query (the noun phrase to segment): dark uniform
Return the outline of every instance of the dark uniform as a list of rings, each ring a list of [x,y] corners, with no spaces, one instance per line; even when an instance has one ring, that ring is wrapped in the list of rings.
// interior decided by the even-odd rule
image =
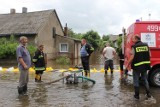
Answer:
[[[36,70],[35,75],[36,73],[35,77],[35,81],[37,82],[40,82],[41,80],[41,75],[43,74],[43,70],[44,72],[46,68],[45,55],[42,51],[38,50],[35,52],[35,54],[33,58],[33,62],[35,66],[35,72]]]
[[[151,97],[149,90],[149,85],[147,79],[147,70],[151,69],[150,68],[150,53],[149,48],[147,44],[140,41],[139,41],[135,43],[136,44],[132,46],[132,49],[134,56],[131,66],[133,70],[133,79],[135,91],[135,93],[134,97],[138,99],[139,99],[139,79],[141,75],[141,78],[145,87],[146,91],[147,97]]]
[[[88,44],[86,44],[82,46],[81,49],[81,58],[82,64],[85,74],[85,76],[90,76],[90,71],[89,62],[89,58],[91,54],[94,50],[95,49]]]
[[[124,70],[123,72],[124,59],[124,55],[122,51],[122,49],[120,49],[118,54],[119,58],[120,70],[120,74],[122,79],[123,78]]]
[[[124,59],[124,54],[122,53],[122,49],[120,49],[119,54],[118,53],[120,60],[119,64],[120,62],[120,70],[123,71]]]

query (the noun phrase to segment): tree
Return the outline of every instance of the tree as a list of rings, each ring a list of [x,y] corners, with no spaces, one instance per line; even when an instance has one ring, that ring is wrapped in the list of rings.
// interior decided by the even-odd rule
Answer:
[[[102,37],[102,41],[100,45],[100,50],[102,50],[105,46],[106,43],[109,43],[110,45],[110,46],[114,47],[114,45],[112,41],[110,40],[110,36],[108,35],[103,35]]]
[[[117,51],[119,54],[121,47],[122,49],[122,36],[119,36],[119,37],[117,41],[117,46],[118,44]]]
[[[68,28],[68,36],[72,38],[79,39],[81,39],[83,34],[79,33],[75,33],[71,28]]]
[[[87,40],[88,42],[89,43],[93,46],[95,50],[99,47],[100,36],[99,35],[96,31],[91,30],[87,32],[83,35],[82,34],[82,38]]]
[[[103,41],[109,41],[110,37],[107,35],[103,35],[102,38]]]

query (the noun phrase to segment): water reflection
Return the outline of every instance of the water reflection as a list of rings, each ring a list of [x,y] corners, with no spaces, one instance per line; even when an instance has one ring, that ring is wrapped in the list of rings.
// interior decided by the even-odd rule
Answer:
[[[93,68],[100,69],[104,67],[104,59],[101,53],[99,52],[95,52],[91,55],[90,60],[90,67]],[[76,65],[81,65],[81,61],[80,57],[77,59],[70,59],[70,63],[71,61],[70,65],[61,65],[56,63],[55,60],[48,60],[48,62],[47,67],[53,67],[55,69],[68,69],[66,68],[74,67]],[[16,59],[6,60],[5,58],[4,60],[0,60],[0,66],[5,67],[17,67],[17,63]],[[117,56],[116,57],[114,61],[114,65],[117,65],[119,62]]]
[[[31,97],[34,99],[35,103],[37,103],[41,105],[42,103],[43,105],[47,103],[47,93],[46,95],[47,91],[47,90],[44,84],[36,84],[35,82],[36,86],[32,91],[34,92],[31,93]]]
[[[29,96],[26,96],[18,95],[18,98],[17,98],[19,102],[19,106],[24,107],[28,107],[30,104]]]
[[[148,102],[145,101],[145,97],[144,93],[146,92],[141,91],[141,99],[139,102],[135,102],[133,98],[134,92],[132,81],[132,77],[128,77],[129,81],[127,82],[121,81],[119,72],[114,72],[113,76],[109,74],[105,76],[104,77],[104,73],[98,72],[94,73],[91,73],[91,78],[97,81],[95,85],[93,85],[92,82],[87,82],[76,84],[66,84],[61,81],[58,82],[50,85],[38,84],[34,82],[34,76],[32,73],[30,76],[30,81],[28,86],[29,88],[28,92],[29,96],[16,96],[18,95],[16,87],[18,83],[15,82],[18,81],[19,75],[20,74],[7,73],[9,74],[0,74],[0,83],[1,87],[0,88],[1,92],[0,97],[0,106],[17,107],[17,106],[22,107],[36,107],[40,106],[49,107],[159,107],[160,101],[160,97],[159,99],[160,93],[159,88],[155,88],[151,87],[151,92],[154,97],[156,100]],[[90,60],[91,68],[96,68],[98,69],[103,68],[103,59],[100,53],[93,55]],[[58,78],[61,73],[57,72],[45,72],[43,75],[43,80],[47,82]],[[48,65],[50,68],[50,66],[54,68],[67,68],[71,67],[75,65],[81,64],[81,60],[80,59],[76,59],[73,65],[63,66],[65,65],[57,65],[51,60]]]
[[[91,73],[91,78],[95,80],[96,80],[96,84],[92,86],[92,82],[87,82],[76,84],[78,85],[72,84],[66,84],[61,81],[58,82],[50,85],[38,84],[34,82],[34,76],[30,75],[30,81],[28,85],[29,89],[28,92],[28,96],[18,96],[18,93],[16,87],[18,83],[16,83],[17,78],[16,77],[20,74],[15,74],[15,76],[14,77],[12,73],[7,74],[9,78],[10,78],[15,81],[13,81],[9,80],[11,79],[5,78],[1,79],[0,86],[1,84],[0,91],[1,89],[0,100],[0,106],[5,107],[3,106],[10,107],[36,107],[40,106],[45,107],[99,107],[131,107],[159,107],[159,103],[160,101],[159,97],[160,93],[159,88],[151,88],[151,92],[153,96],[156,100],[146,101],[145,98],[144,92],[145,91],[141,90],[140,98],[141,97],[139,102],[135,102],[133,98],[134,92],[133,88],[133,84],[125,84],[119,80],[120,76],[118,72],[114,72],[114,74],[112,77],[109,73],[108,75],[104,77],[104,73]],[[46,72],[43,76],[43,80],[45,81],[49,81],[54,79],[56,79],[51,76],[52,73]],[[61,73],[57,73],[58,76]],[[131,79],[133,78],[128,78]]]
[[[93,68],[100,69],[104,68],[104,59],[101,53],[100,55],[98,52],[94,53],[93,53],[90,58],[90,63],[89,61],[90,65],[90,68]],[[81,63],[81,59],[79,58],[77,59],[73,59],[71,60],[71,64],[69,65],[60,65],[56,63],[56,62],[52,60],[48,60],[48,65],[46,66],[51,67],[52,67],[56,69],[62,68],[61,69],[63,68],[66,69],[70,67],[75,67],[75,65],[77,65],[81,66],[82,64]],[[114,59],[114,63],[115,67],[114,65],[115,69],[116,69],[119,67],[117,66],[119,62],[118,63],[118,58],[116,58]]]
[[[113,82],[114,76],[112,75],[104,75],[105,83],[106,90],[109,90],[113,88]]]

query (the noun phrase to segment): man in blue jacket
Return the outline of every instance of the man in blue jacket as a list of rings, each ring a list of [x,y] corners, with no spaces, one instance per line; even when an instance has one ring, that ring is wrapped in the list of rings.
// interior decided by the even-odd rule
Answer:
[[[94,48],[89,45],[85,39],[82,39],[81,42],[82,46],[80,51],[82,64],[85,74],[86,78],[88,76],[89,78],[90,74],[90,70],[89,63],[89,58],[91,54],[94,50]]]

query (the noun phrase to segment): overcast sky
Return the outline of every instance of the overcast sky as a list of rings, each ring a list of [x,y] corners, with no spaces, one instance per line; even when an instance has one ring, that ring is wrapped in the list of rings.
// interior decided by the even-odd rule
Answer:
[[[44,10],[51,9],[56,9],[58,15],[60,19],[62,25],[65,26],[65,23],[67,23],[69,28],[72,28],[74,32],[80,33],[84,33],[87,31],[92,30],[90,29],[97,31],[100,35],[107,34],[119,34],[123,31],[122,30],[123,27],[127,28],[128,26],[136,21],[136,19],[141,19],[145,21],[148,20],[160,20],[160,1],[158,0],[0,0],[0,14],[9,13],[11,8],[15,8],[17,12],[21,12],[23,6],[28,8],[28,12]],[[149,14],[151,14],[150,18]]]

